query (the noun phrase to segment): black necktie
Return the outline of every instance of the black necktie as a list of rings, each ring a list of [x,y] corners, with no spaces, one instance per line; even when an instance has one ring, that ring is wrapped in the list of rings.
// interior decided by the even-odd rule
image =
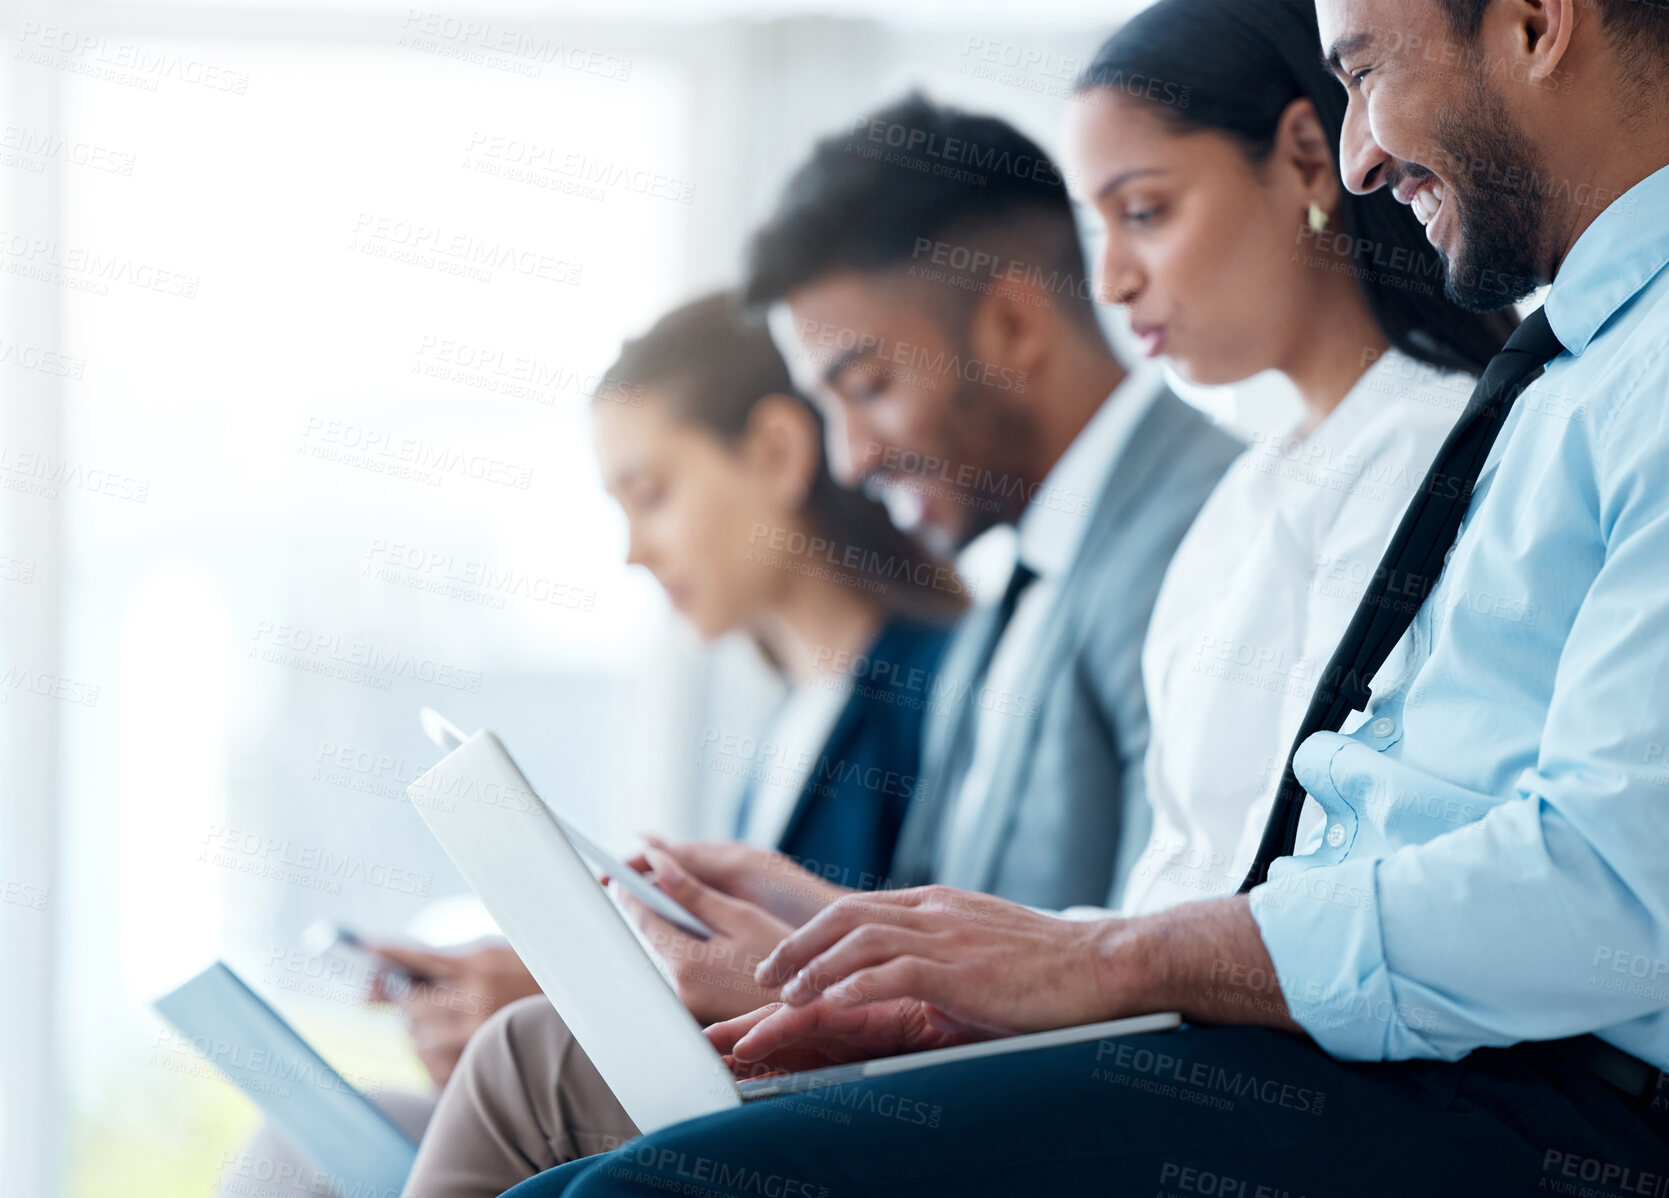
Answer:
[[[1318,732],[1337,731],[1351,712],[1365,709],[1371,697],[1370,683],[1401,638],[1439,576],[1470,503],[1478,477],[1515,401],[1563,350],[1542,309],[1527,318],[1487,368],[1403,518],[1338,647],[1321,676],[1288,759],[1255,861],[1240,889],[1242,894],[1265,881],[1272,862],[1294,851],[1305,793],[1294,774],[1294,759],[1303,742]]]
[[[953,731],[950,749],[942,760],[938,784],[960,789],[972,754],[972,746],[979,707],[978,696],[985,683],[999,646],[1005,636],[1022,596],[1039,575],[1022,561],[1017,559],[1004,593],[994,610],[985,640],[969,676],[967,701],[962,705]]]
[[[983,650],[979,665],[974,677],[976,687],[982,684],[989,670],[998,648],[1025,592],[1040,575],[1022,561],[1017,559],[1004,593],[997,608],[991,634]]]

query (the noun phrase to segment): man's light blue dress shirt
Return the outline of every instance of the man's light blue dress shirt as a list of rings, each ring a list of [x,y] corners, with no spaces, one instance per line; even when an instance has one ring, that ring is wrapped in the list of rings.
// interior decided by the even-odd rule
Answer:
[[[1446,569],[1410,629],[1414,651],[1402,676],[1376,678],[1371,707],[1338,732],[1314,735],[1299,750],[1296,775],[1328,819],[1308,853],[1281,861],[1250,902],[1294,1016],[1331,1055],[1347,1059],[1458,1058],[1476,1047],[1593,1033],[1662,1068],[1669,1068],[1669,270],[1669,168],[1645,180],[1597,217],[1562,263],[1545,306],[1553,329],[1567,349],[1518,403],[1491,458]]]

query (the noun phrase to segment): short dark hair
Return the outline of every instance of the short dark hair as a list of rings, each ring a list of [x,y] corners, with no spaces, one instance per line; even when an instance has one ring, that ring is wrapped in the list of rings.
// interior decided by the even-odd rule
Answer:
[[[766,306],[807,284],[840,272],[879,273],[914,262],[944,264],[979,253],[1002,252],[1019,272],[1055,292],[1066,309],[1094,322],[1093,292],[1085,270],[1083,245],[1062,173],[1042,147],[1002,119],[943,106],[915,91],[818,142],[809,159],[792,175],[776,210],[751,241],[744,295],[750,304]],[[977,295],[979,279],[951,283],[959,295]]]
[[[1625,63],[1637,69],[1655,65],[1659,72],[1669,66],[1669,0],[1582,0],[1598,9],[1603,28]],[[1456,36],[1470,40],[1479,32],[1485,14],[1493,0],[1437,0]]]

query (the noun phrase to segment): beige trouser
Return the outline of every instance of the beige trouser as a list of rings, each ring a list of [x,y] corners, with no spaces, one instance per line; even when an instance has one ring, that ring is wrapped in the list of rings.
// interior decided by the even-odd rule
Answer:
[[[558,1164],[611,1150],[638,1134],[634,1125],[547,999],[536,996],[517,1001],[495,1014],[471,1039],[458,1066],[442,1094],[421,1144],[404,1198],[495,1198],[514,1185]]]

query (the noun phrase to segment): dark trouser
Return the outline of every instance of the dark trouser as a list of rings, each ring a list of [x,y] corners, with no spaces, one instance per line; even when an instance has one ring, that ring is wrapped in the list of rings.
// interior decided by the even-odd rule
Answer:
[[[923,1069],[802,1096],[763,1100],[644,1136],[611,1153],[554,1169],[510,1190],[512,1198],[619,1195],[765,1195],[769,1198],[855,1198],[859,1196],[1100,1195],[1148,1198],[1324,1198],[1434,1194],[1483,1198],[1559,1194],[1598,1198],[1669,1197],[1669,1119],[1653,1116],[1653,1099],[1632,1099],[1576,1067],[1533,1049],[1481,1050],[1460,1062],[1340,1063],[1305,1040],[1260,1028],[1186,1028],[1177,1032],[1112,1040]]]

